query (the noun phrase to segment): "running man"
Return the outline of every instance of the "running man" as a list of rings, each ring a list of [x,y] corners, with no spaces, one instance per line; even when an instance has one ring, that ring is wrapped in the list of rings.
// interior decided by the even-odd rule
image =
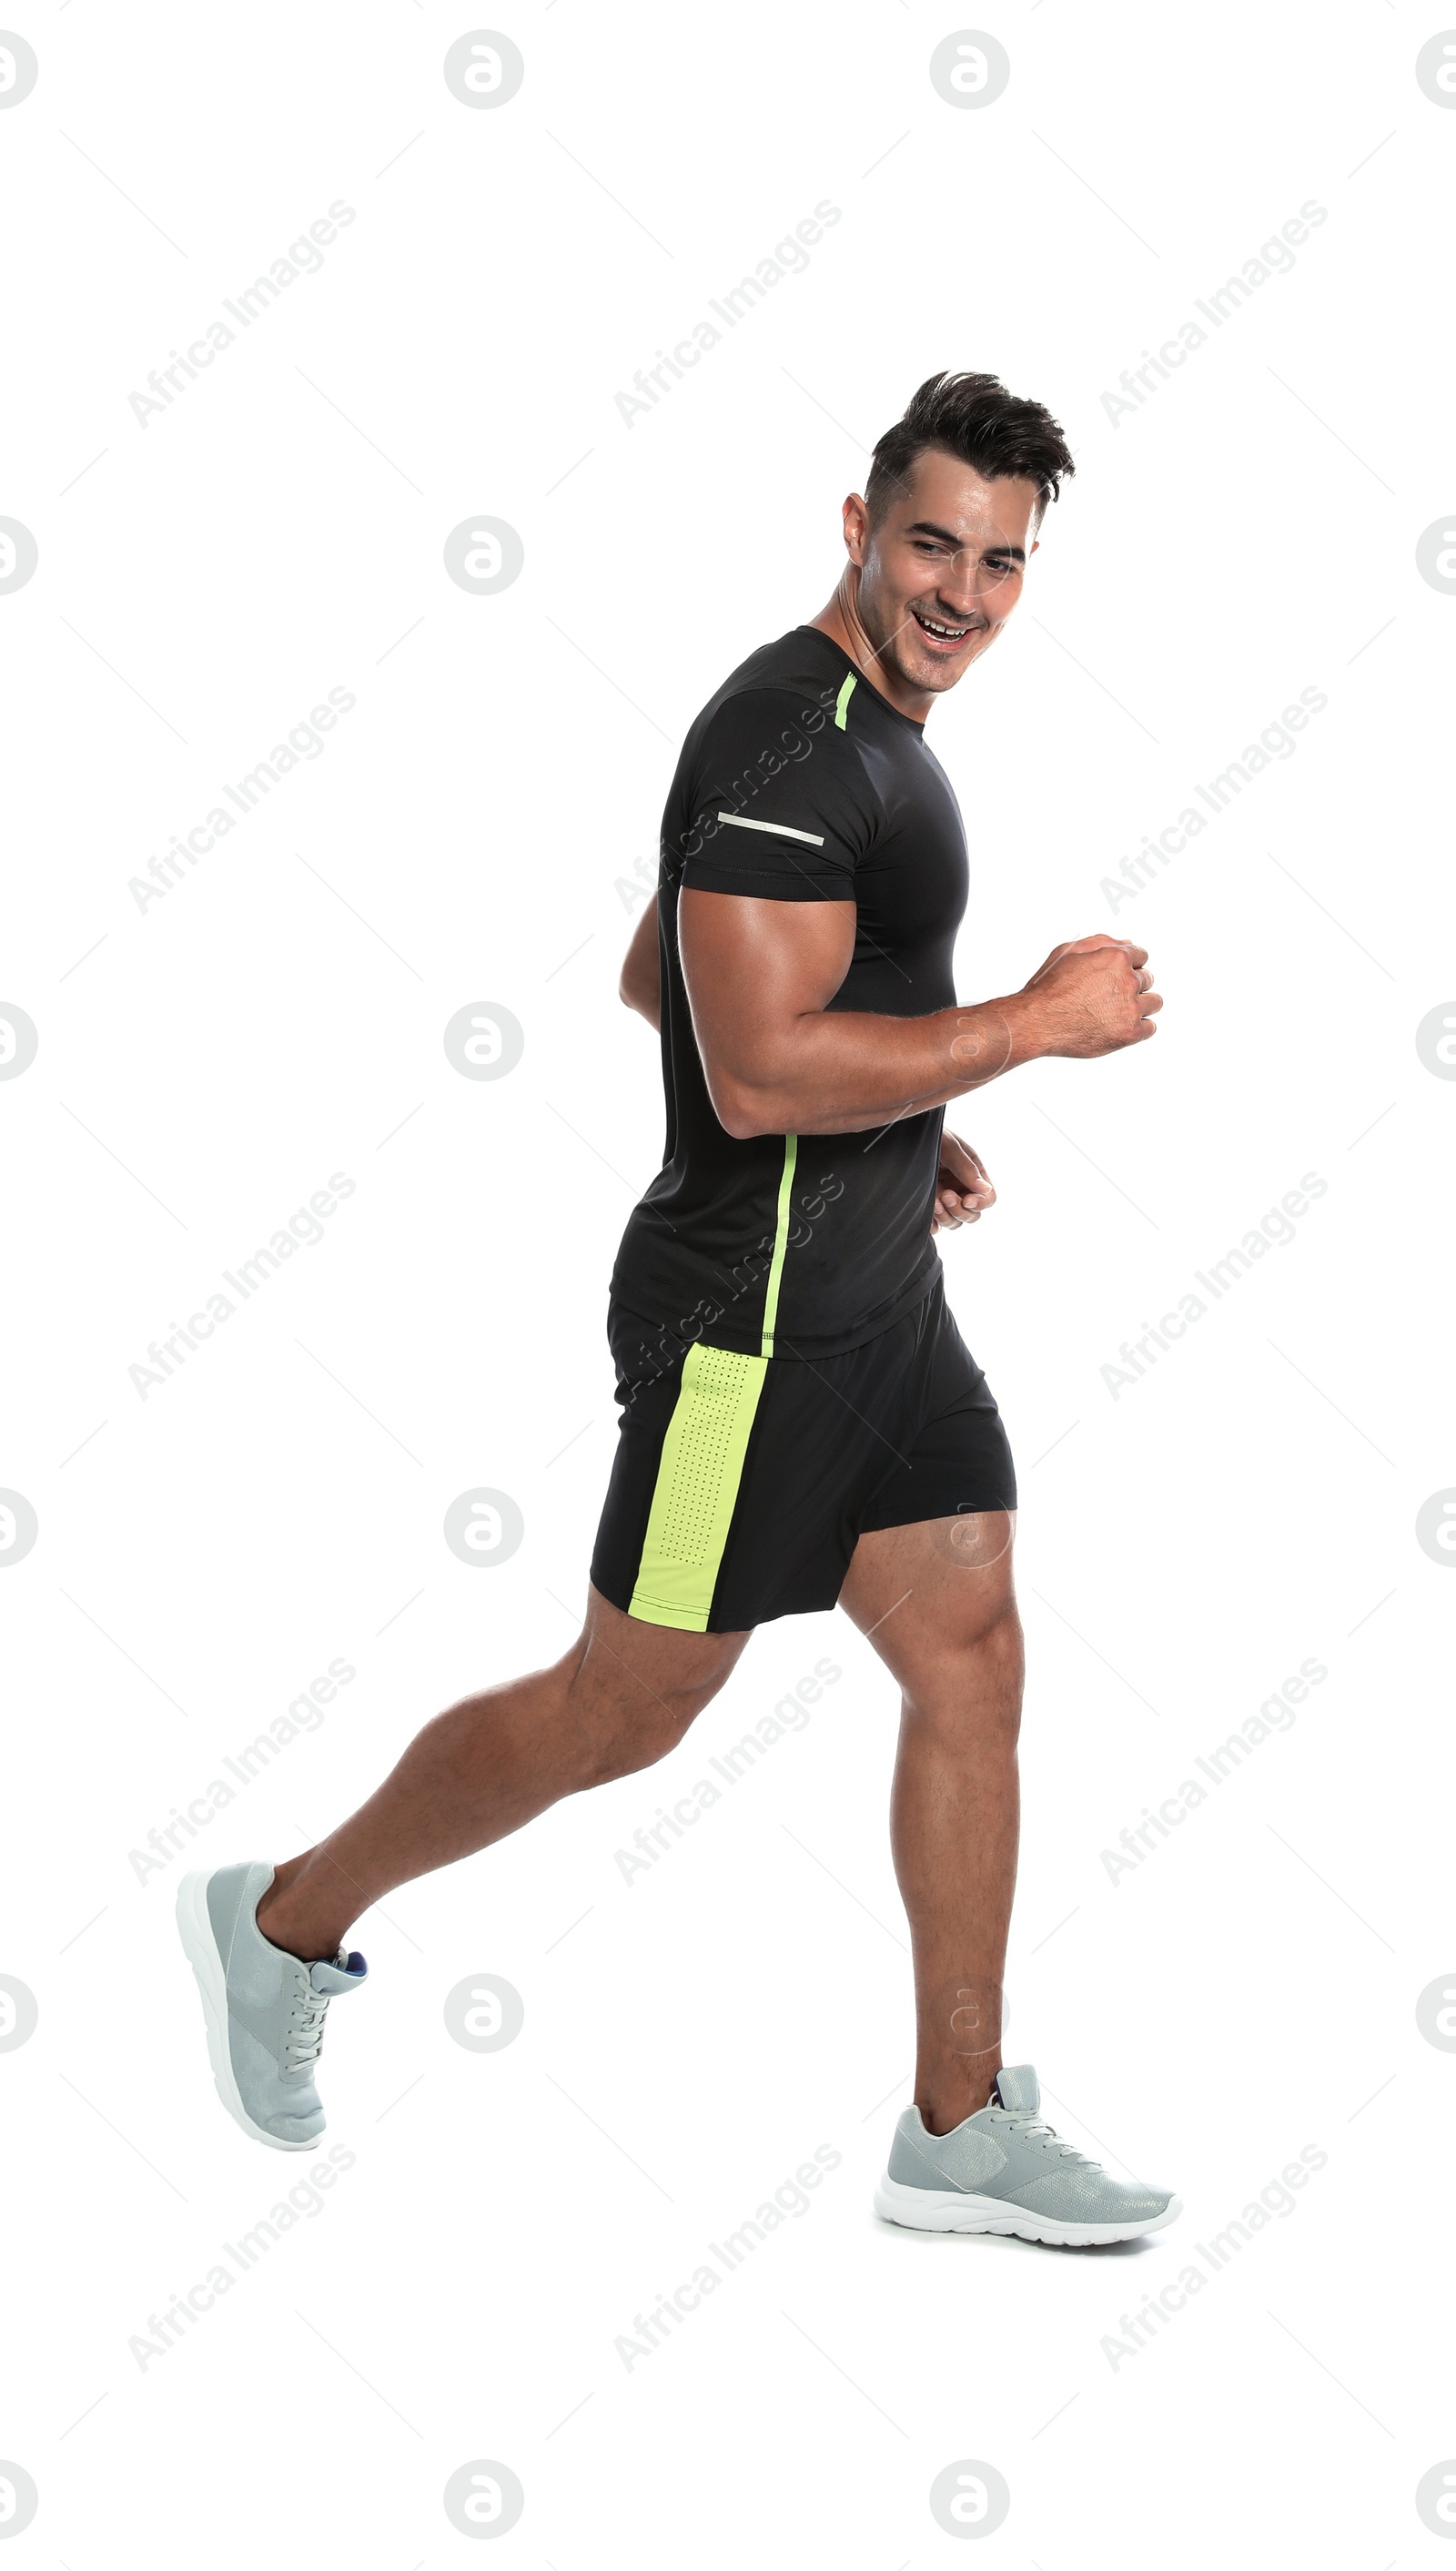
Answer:
[[[967,845],[954,791],[922,736],[931,708],[997,640],[1018,601],[1045,511],[1074,465],[1056,420],[985,373],[932,376],[876,447],[865,491],[842,506],[846,568],[827,607],[734,670],[691,727],[667,803],[657,904],[631,939],[621,997],[660,1031],[668,1116],[665,1163],[630,1220],[613,1277],[608,1326],[623,1416],[580,1637],[554,1667],[488,1688],[431,1721],[363,1808],[303,1854],[189,1875],[178,1898],[183,1937],[202,1989],[217,2088],[246,2133],[284,2151],[312,2148],[324,2126],[313,2075],[329,2001],[365,1978],[345,1933],[360,1913],[401,1883],[487,1847],[563,1797],[646,1768],[670,1753],[725,1683],[760,1622],[842,1606],[902,1692],[891,1844],[912,1935],[918,2044],[913,2103],[901,2114],[875,2204],[882,2217],[920,2230],[998,2232],[1064,2245],[1121,2240],[1164,2227],[1182,2209],[1169,2191],[1113,2178],[1043,2120],[1034,2070],[1000,2066],[1002,1976],[1016,1864],[1022,1641],[1012,1585],[1015,1474],[997,1406],[946,1305],[935,1233],[977,1221],[996,1195],[977,1153],[942,1126],[945,1106],[1039,1056],[1101,1057],[1153,1037],[1160,1004],[1142,948],[1099,933],[1059,946],[1019,992],[958,1003],[951,957],[967,894]]]

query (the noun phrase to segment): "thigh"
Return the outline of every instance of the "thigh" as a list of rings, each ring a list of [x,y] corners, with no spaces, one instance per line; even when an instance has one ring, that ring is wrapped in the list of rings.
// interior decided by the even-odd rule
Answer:
[[[687,1631],[642,1620],[622,1611],[589,1582],[587,1614],[577,1648],[577,1669],[614,1696],[655,1698],[664,1703],[693,1697],[707,1703],[726,1682],[749,1640],[752,1628],[731,1632]]]
[[[913,1692],[933,1667],[964,1652],[1015,1611],[1013,1560],[1015,1511],[997,1509],[917,1521],[860,1534],[838,1602],[903,1687]]]

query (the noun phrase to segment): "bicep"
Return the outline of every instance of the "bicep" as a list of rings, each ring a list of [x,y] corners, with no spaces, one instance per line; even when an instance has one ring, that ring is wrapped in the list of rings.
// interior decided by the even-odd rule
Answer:
[[[840,987],[853,953],[857,907],[852,899],[779,900],[684,887],[678,911],[679,946],[695,1030],[716,1109],[722,1114],[721,1094],[736,1083],[749,1085],[773,1076],[783,1047],[801,1017],[822,1011]]]

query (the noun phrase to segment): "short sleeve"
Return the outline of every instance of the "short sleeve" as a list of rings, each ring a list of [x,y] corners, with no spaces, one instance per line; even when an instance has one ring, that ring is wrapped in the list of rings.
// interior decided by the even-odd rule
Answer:
[[[878,802],[856,747],[813,689],[778,688],[748,691],[726,701],[708,719],[693,758],[692,819],[677,849],[666,849],[670,861],[681,858],[683,887],[784,900],[854,899],[854,866],[870,850],[880,818]]]

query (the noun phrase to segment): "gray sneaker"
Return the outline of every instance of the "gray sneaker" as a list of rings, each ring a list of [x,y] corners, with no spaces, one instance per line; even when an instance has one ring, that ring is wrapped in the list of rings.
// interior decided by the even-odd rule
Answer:
[[[1183,2211],[1172,2191],[1114,2178],[1058,2136],[1040,2114],[1040,2091],[1034,2068],[1023,2066],[999,2071],[990,2103],[942,2137],[927,2134],[918,2107],[911,2105],[899,2118],[887,2170],[874,2196],[875,2211],[885,2220],[923,2231],[1012,2235],[1049,2245],[1082,2246],[1122,2241],[1162,2229]]]
[[[367,1971],[363,1955],[340,1949],[335,1961],[306,1962],[271,1943],[256,1925],[256,1905],[274,1877],[265,1861],[246,1861],[187,1874],[179,1887],[177,1910],[180,1933],[201,1990],[215,2084],[225,2106],[248,2135],[280,2151],[314,2149],[326,2123],[313,2078],[330,1998],[360,1985]]]

